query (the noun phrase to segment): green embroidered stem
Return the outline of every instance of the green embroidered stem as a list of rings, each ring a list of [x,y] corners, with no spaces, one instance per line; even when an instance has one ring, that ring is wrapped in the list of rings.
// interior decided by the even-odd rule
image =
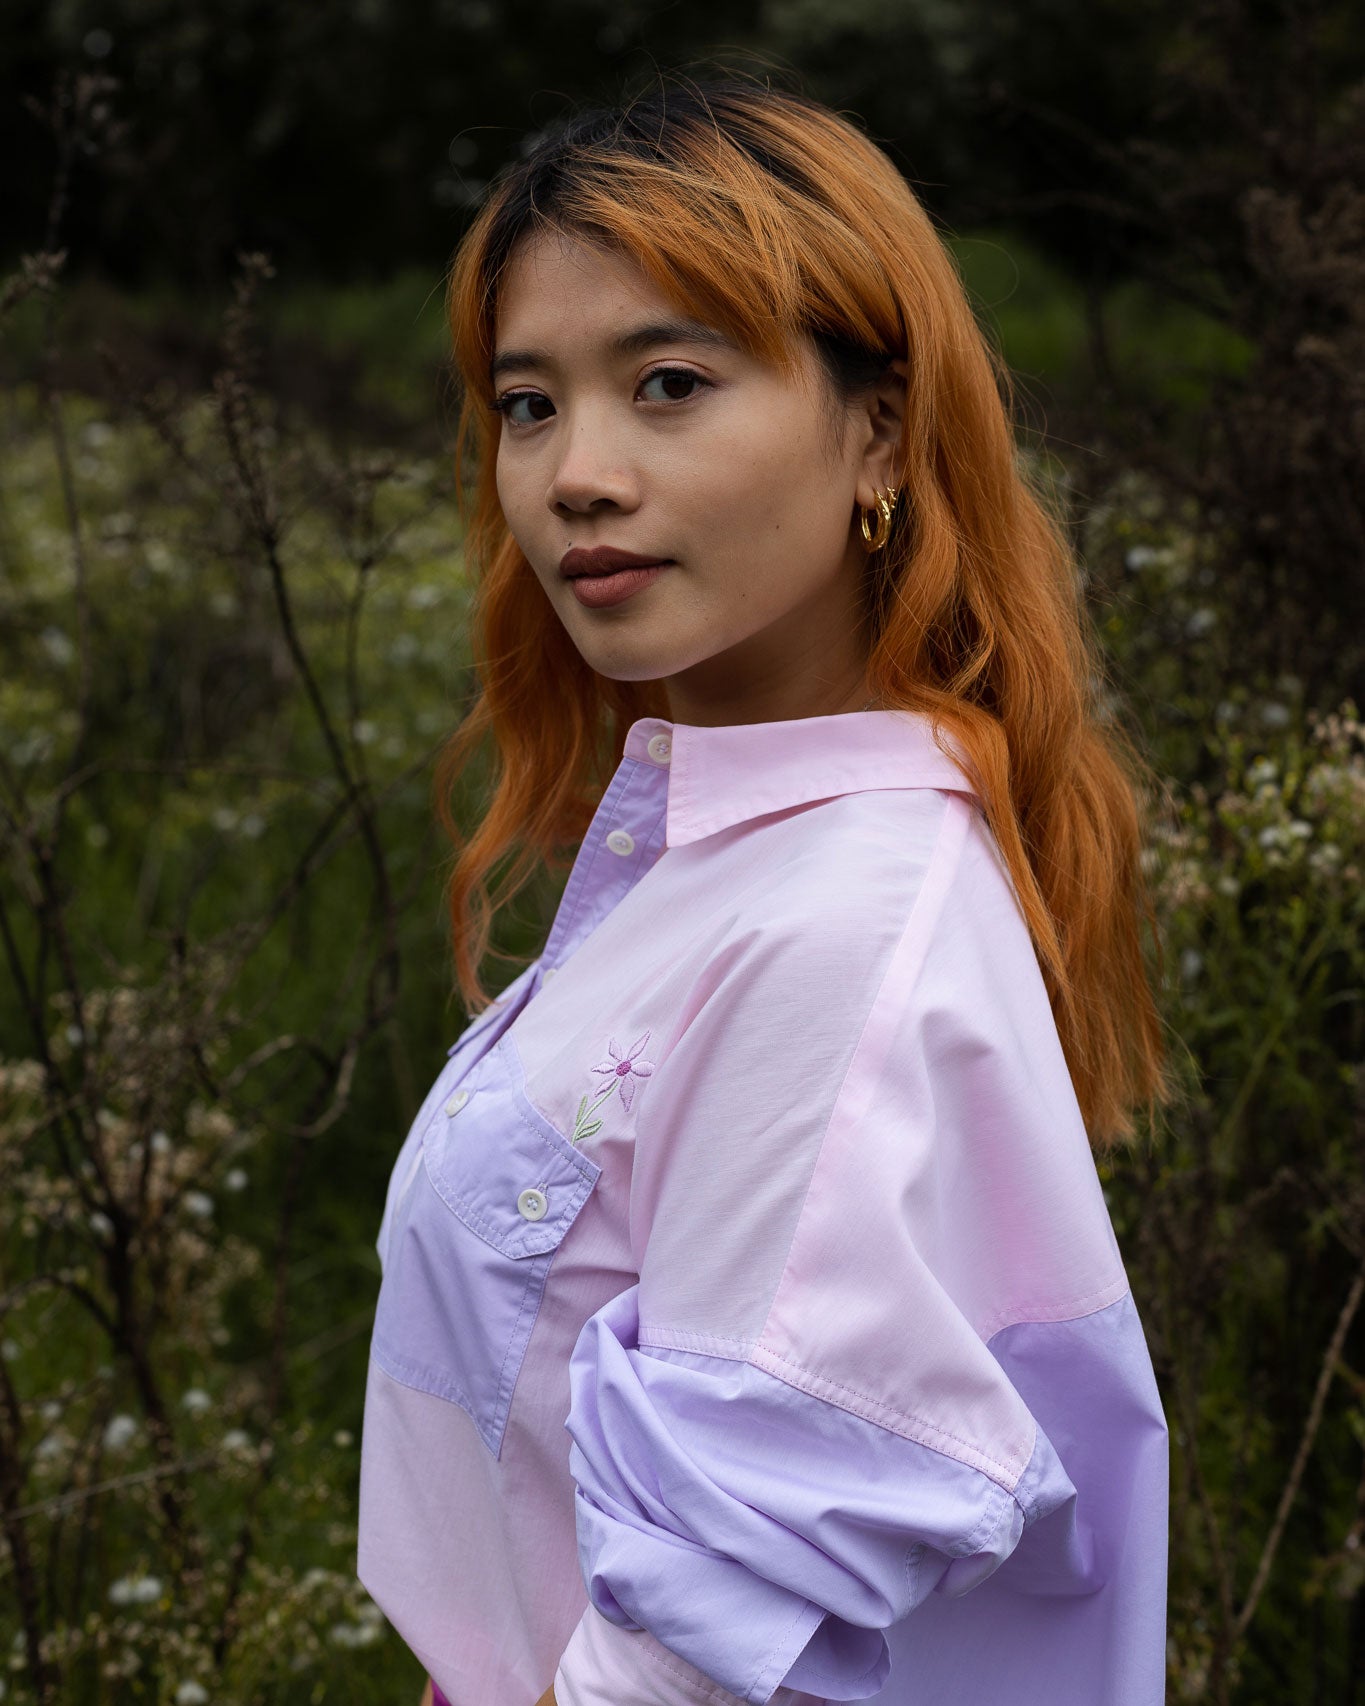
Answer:
[[[591,1124],[586,1124],[616,1088],[616,1080],[612,1078],[603,1091],[599,1093],[589,1107],[586,1094],[581,1098],[575,1119],[571,1140],[575,1145],[582,1139],[593,1136],[600,1129],[603,1122],[599,1119]]]

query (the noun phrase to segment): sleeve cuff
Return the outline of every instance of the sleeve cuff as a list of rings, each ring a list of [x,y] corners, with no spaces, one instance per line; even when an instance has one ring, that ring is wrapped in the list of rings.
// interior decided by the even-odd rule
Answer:
[[[729,1691],[642,1629],[627,1629],[613,1624],[590,1603],[567,1645],[553,1680],[557,1706],[676,1706],[755,1706]],[[824,1706],[823,1700],[780,1685],[756,1706]],[[814,1629],[804,1629],[795,1645],[798,1652]],[[812,1606],[811,1615],[817,1623],[822,1614]]]

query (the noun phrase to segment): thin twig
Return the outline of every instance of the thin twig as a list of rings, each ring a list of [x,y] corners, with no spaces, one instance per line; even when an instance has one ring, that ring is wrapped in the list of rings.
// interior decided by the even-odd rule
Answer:
[[[1365,1263],[1361,1264],[1352,1282],[1326,1350],[1300,1441],[1246,1599],[1233,1625],[1234,1638],[1240,1641],[1249,1626],[1266,1584],[1320,1425],[1327,1398],[1351,1324],[1365,1295]]]

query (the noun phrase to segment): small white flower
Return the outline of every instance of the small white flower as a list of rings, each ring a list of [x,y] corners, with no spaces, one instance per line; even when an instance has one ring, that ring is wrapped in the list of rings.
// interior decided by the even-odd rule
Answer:
[[[1198,977],[1203,965],[1203,959],[1199,952],[1192,948],[1186,948],[1181,955],[1180,967],[1182,979],[1188,983]]]
[[[266,821],[259,813],[251,812],[242,818],[240,825],[240,832],[249,839],[258,839],[263,833],[266,827]]]
[[[333,1443],[338,1447],[344,1449],[350,1447],[353,1443],[353,1434],[348,1430],[342,1429],[336,1431],[333,1436]]]
[[[174,1697],[175,1706],[205,1706],[210,1698],[207,1690],[197,1681],[188,1680],[181,1683],[177,1688]]]
[[[192,1414],[201,1414],[212,1408],[213,1401],[210,1396],[205,1390],[198,1388],[191,1388],[184,1393],[181,1400],[182,1407]]]
[[[1128,550],[1125,557],[1125,565],[1131,571],[1138,571],[1153,564],[1161,558],[1161,551],[1149,545],[1135,545]]]
[[[366,745],[373,743],[378,736],[378,726],[372,721],[363,719],[355,722],[352,728],[352,735],[357,744]]]
[[[367,1600],[356,1609],[356,1616],[363,1623],[382,1627],[385,1621],[384,1614],[379,1606],[372,1601]]]
[[[89,1215],[89,1224],[92,1231],[102,1240],[107,1240],[113,1235],[114,1225],[110,1217],[102,1211],[96,1210]]]
[[[161,1596],[163,1589],[161,1580],[153,1576],[129,1576],[118,1579],[111,1585],[108,1596],[111,1602],[120,1605],[143,1605],[155,1603]]]
[[[1208,633],[1217,626],[1218,614],[1212,607],[1202,606],[1195,609],[1187,619],[1185,626],[1187,634],[1192,637],[1200,637]]]
[[[153,1152],[159,1154],[167,1153],[172,1147],[172,1142],[164,1130],[158,1130],[152,1133],[150,1141]]]
[[[1291,719],[1289,708],[1275,701],[1269,701],[1259,706],[1259,718],[1263,725],[1272,728],[1282,728],[1288,725]]]
[[[222,1437],[221,1446],[226,1450],[240,1450],[249,1448],[251,1444],[250,1436],[242,1429],[230,1429]]]
[[[62,1413],[62,1407],[60,1403],[54,1400],[48,1400],[41,1405],[39,1413],[42,1419],[46,1421],[55,1421],[59,1419]]]
[[[63,666],[69,664],[76,656],[76,648],[67,634],[57,626],[50,626],[41,631],[40,640],[49,657],[57,664]]]
[[[126,1414],[116,1414],[106,1425],[103,1435],[103,1444],[106,1449],[115,1452],[123,1450],[133,1439],[138,1431],[138,1424],[135,1418]]]
[[[381,1638],[382,1631],[377,1625],[353,1623],[334,1625],[330,1632],[330,1639],[334,1645],[346,1648],[358,1648],[370,1645]]]
[[[231,1192],[239,1192],[245,1189],[248,1183],[248,1176],[245,1170],[238,1166],[229,1170],[223,1180],[224,1188]]]
[[[40,1461],[47,1461],[60,1456],[64,1452],[66,1442],[59,1433],[53,1433],[45,1436],[35,1448],[34,1457]]]
[[[230,808],[225,806],[220,806],[214,810],[211,816],[211,821],[214,827],[223,832],[233,831],[238,825],[238,814]]]
[[[206,1193],[196,1190],[186,1191],[182,1200],[186,1211],[196,1217],[201,1219],[211,1217],[214,1211],[213,1199]]]

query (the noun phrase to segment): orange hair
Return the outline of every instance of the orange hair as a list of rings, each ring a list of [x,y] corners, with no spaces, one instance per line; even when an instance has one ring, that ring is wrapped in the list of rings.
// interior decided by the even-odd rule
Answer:
[[[501,177],[455,255],[447,297],[456,365],[465,390],[456,455],[474,462],[473,501],[462,484],[478,694],[437,766],[437,809],[456,850],[448,891],[457,985],[471,1011],[488,1002],[477,973],[489,947],[493,914],[544,867],[561,870],[582,838],[636,718],[669,715],[661,684],[604,679],[583,661],[505,524],[495,489],[496,424],[490,375],[499,278],[520,239],[551,227],[612,245],[691,315],[723,328],[753,354],[784,364],[801,337],[811,338],[846,393],[900,357],[910,372],[900,457],[902,498],[889,545],[868,559],[869,687],[884,705],[923,713],[959,740],[1030,928],[1084,1120],[1097,1148],[1132,1136],[1136,1109],[1169,1099],[1162,1026],[1143,956],[1142,921],[1161,950],[1140,861],[1142,762],[1128,738],[1100,722],[1091,695],[1105,671],[1081,607],[1078,576],[1064,530],[1029,484],[1017,461],[1009,372],[978,326],[955,265],[922,205],[887,156],[850,123],[806,97],[729,77],[701,84],[673,78],[617,110],[582,115]],[[467,841],[453,818],[453,784],[490,731],[496,748],[491,805]],[[496,893],[487,879],[509,854]]]

